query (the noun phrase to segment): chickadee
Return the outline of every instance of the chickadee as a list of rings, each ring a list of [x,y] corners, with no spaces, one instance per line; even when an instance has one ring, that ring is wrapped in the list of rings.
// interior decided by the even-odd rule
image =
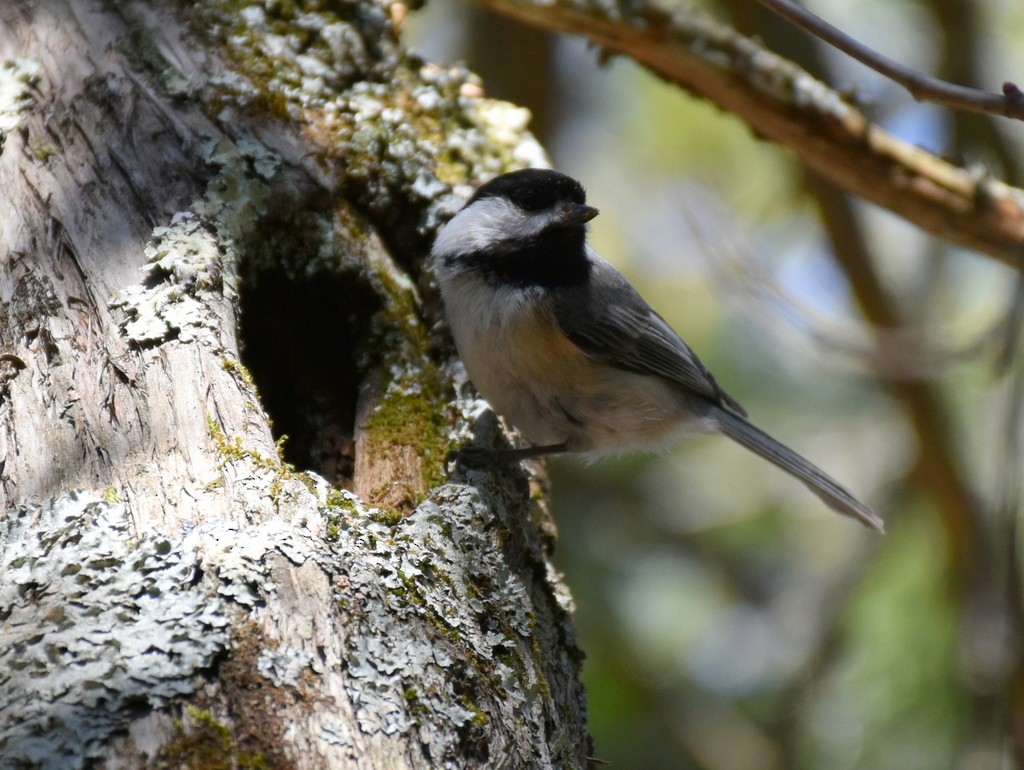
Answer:
[[[681,431],[724,434],[800,480],[831,508],[881,532],[884,522],[830,476],[747,421],[744,409],[724,391],[693,351],[647,303],[625,277],[586,244],[586,225],[599,211],[586,204],[583,187],[575,179],[550,170],[528,169],[504,174],[481,186],[461,211],[441,230],[431,253],[456,347],[472,382],[497,413],[508,419],[533,446],[505,453],[515,459],[562,452],[597,454],[662,445]]]

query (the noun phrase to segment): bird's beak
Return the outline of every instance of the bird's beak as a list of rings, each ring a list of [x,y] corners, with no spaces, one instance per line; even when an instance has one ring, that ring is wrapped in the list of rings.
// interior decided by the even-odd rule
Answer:
[[[594,218],[600,211],[596,208],[581,204],[570,204],[563,209],[564,222],[568,225],[582,225]]]

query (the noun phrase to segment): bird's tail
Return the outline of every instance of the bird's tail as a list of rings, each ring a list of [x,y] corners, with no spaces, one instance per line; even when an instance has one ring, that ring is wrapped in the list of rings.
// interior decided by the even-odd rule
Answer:
[[[864,525],[884,534],[884,523],[880,517],[854,497],[845,487],[812,463],[742,418],[723,409],[715,414],[722,433],[798,479],[831,508],[841,514],[857,519]]]

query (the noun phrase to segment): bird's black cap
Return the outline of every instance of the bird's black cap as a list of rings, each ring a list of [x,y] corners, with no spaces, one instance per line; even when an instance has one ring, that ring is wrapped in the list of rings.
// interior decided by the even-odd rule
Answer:
[[[552,170],[530,168],[501,175],[481,186],[467,205],[484,198],[506,198],[525,211],[530,212],[542,211],[561,201],[570,200],[577,204],[584,204],[586,200],[584,188],[578,181],[568,176]]]

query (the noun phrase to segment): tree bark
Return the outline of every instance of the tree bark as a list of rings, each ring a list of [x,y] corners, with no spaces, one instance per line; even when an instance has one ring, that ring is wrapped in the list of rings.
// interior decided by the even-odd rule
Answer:
[[[467,181],[541,158],[520,110],[482,98],[478,84],[465,70],[420,66],[401,50],[387,4],[262,4],[13,0],[0,5],[0,298],[0,586],[0,766],[57,768],[218,766],[311,768],[584,767],[590,748],[568,595],[548,559],[552,541],[526,475],[513,470],[445,479],[444,455],[474,432],[483,440],[503,440],[494,420],[479,420],[447,346],[431,333],[439,312],[421,268],[434,229],[460,205]]]

